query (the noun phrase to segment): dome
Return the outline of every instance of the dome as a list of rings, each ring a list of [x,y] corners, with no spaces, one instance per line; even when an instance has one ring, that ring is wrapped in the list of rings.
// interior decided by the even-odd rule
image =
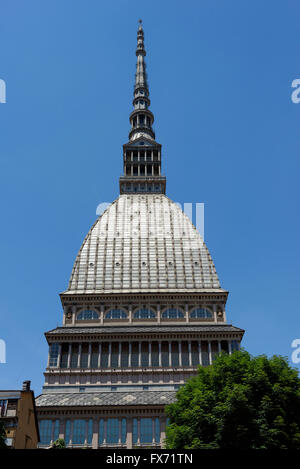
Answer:
[[[178,205],[162,194],[129,195],[123,193],[115,200],[97,220],[90,230],[85,238],[75,261],[70,280],[68,289],[65,293],[73,294],[88,293],[140,293],[194,291],[220,291],[220,285],[213,261],[203,240],[186,214],[182,211]]]

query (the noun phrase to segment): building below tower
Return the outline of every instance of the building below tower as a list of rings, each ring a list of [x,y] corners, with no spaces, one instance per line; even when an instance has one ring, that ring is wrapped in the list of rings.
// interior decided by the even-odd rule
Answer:
[[[156,142],[152,125],[155,118],[149,109],[150,101],[145,66],[144,34],[141,24],[138,29],[137,68],[133,104],[135,109],[130,115],[131,128],[128,142],[123,147],[123,160],[124,174],[120,179],[120,195],[97,220],[88,233],[76,258],[67,290],[60,295],[63,308],[63,325],[46,333],[49,350],[43,393],[36,400],[40,425],[41,447],[49,447],[57,438],[63,438],[68,447],[82,447],[103,448],[163,447],[166,429],[165,405],[175,401],[177,389],[189,378],[195,375],[199,366],[210,366],[219,352],[231,353],[239,348],[244,331],[227,323],[226,314],[227,291],[221,288],[213,261],[203,240],[186,214],[165,195],[166,179],[161,173],[161,145]]]

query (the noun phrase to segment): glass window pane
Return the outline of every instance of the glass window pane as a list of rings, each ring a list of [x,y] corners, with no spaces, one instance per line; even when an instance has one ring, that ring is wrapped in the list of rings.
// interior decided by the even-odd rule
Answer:
[[[179,358],[178,343],[176,342],[172,342],[171,349],[172,350],[171,354],[172,366],[179,366]]]
[[[119,419],[113,418],[107,420],[107,443],[118,443],[119,439]]]
[[[133,435],[132,433],[133,443],[135,444],[137,443],[138,429],[137,419],[133,419]]]
[[[169,366],[169,358],[168,343],[166,342],[162,342],[162,347],[161,345],[162,353],[162,366]]]
[[[149,365],[149,346],[147,342],[143,342],[141,345],[141,366],[146,367]]]
[[[70,366],[72,367],[70,368],[77,368],[78,366],[78,345],[76,344],[72,344],[71,362]]]
[[[59,430],[60,422],[59,420],[55,420],[54,424],[53,441],[56,441],[59,437]]]
[[[102,344],[101,359],[101,368],[107,368],[108,366],[108,343],[104,343]]]
[[[93,420],[91,419],[89,419],[88,424],[88,434],[87,443],[90,444],[92,443],[93,431]]]
[[[152,419],[150,418],[141,418],[140,421],[140,431],[141,435],[140,439],[141,443],[152,443]]]
[[[192,365],[194,366],[199,365],[199,355],[198,342],[193,341],[191,345],[192,349]]]
[[[99,430],[98,441],[99,445],[103,444],[104,438],[104,420],[102,419],[100,419],[99,424]]]
[[[127,343],[122,343],[121,358],[121,367],[128,367],[129,349],[129,344]]]
[[[73,421],[73,434],[72,443],[75,444],[83,444],[85,443],[86,429],[86,421],[81,419],[77,419]]]
[[[70,420],[66,420],[65,425],[65,434],[64,441],[65,439],[65,444],[68,445],[70,441],[70,430],[71,424]]]
[[[182,365],[184,366],[188,366],[189,364],[188,344],[188,342],[184,341],[186,342],[182,342],[181,346],[182,352]]]
[[[160,422],[159,418],[156,418],[155,421],[155,442],[158,443],[160,442]]]
[[[152,342],[151,347],[151,365],[154,366],[159,366],[159,347],[157,342]]]
[[[40,440],[40,444],[47,445],[49,445],[51,441],[52,437],[52,420],[42,420],[39,422]]]
[[[131,366],[137,367],[138,365],[138,360],[139,344],[137,342],[133,342],[135,343],[132,343],[132,347],[131,362]]]
[[[58,363],[59,344],[55,343],[50,345],[50,353],[49,366],[52,367],[56,367]]]
[[[126,443],[127,430],[126,425],[126,419],[122,419],[122,428],[121,441],[122,443]]]
[[[115,368],[118,367],[118,359],[119,343],[117,343],[113,342],[111,348],[111,367]]]

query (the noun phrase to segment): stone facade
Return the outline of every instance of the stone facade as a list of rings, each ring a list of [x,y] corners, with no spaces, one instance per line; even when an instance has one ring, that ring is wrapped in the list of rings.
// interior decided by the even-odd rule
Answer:
[[[244,331],[229,324],[226,318],[226,304],[228,292],[221,287],[213,261],[203,240],[189,219],[176,204],[165,196],[166,179],[161,173],[161,145],[156,142],[152,125],[155,118],[149,109],[150,101],[144,59],[145,55],[143,30],[141,24],[138,30],[137,67],[129,142],[123,146],[124,175],[120,179],[120,195],[97,220],[88,233],[76,258],[67,290],[60,295],[63,308],[63,325],[44,334],[50,347],[42,396],[36,398],[41,432],[41,447],[48,447],[59,437],[64,439],[68,447],[89,447],[96,448],[119,447],[163,447],[166,426],[165,405],[175,401],[177,389],[189,378],[195,375],[199,366],[209,366],[220,351],[231,353],[239,348]]]

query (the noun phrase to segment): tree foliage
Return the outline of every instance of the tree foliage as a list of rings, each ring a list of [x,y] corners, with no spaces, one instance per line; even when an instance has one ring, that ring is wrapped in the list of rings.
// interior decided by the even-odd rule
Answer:
[[[280,356],[274,356],[269,359],[265,356],[252,357],[247,351],[236,351],[231,355],[223,354],[219,355],[212,365],[207,367],[200,367],[197,376],[189,380],[177,393],[177,401],[167,406],[166,411],[171,423],[167,427],[166,448],[171,449],[189,449],[193,448],[222,449],[300,449],[300,380],[297,371],[289,366],[287,359]]]
[[[3,421],[0,420],[0,449],[7,448],[6,441],[6,433]]]
[[[52,445],[52,449],[65,449],[66,447],[64,439],[58,438],[60,439],[55,440]]]

